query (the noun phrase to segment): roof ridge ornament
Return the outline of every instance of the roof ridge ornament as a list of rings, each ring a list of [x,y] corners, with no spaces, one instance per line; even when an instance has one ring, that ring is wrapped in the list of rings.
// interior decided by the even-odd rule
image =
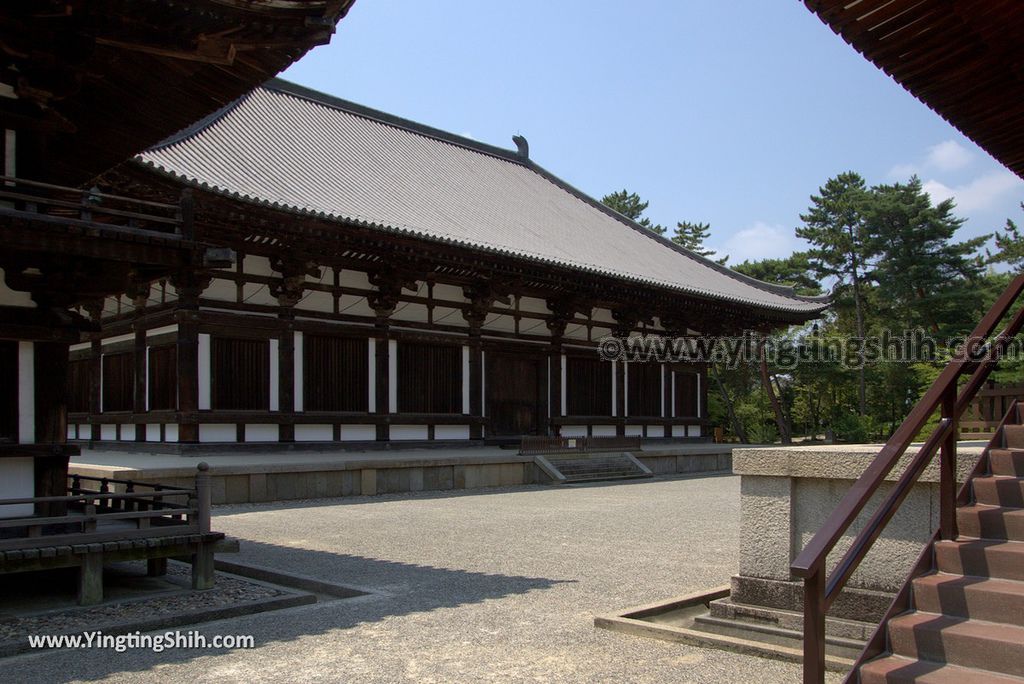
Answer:
[[[522,159],[527,160],[529,159],[529,144],[525,137],[517,134],[511,137],[517,148],[517,153]]]

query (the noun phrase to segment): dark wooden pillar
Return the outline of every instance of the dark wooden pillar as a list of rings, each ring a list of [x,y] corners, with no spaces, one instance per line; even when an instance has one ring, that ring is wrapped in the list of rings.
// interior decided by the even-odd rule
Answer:
[[[133,353],[134,367],[134,383],[133,412],[137,417],[147,412],[146,406],[148,381],[146,360],[147,348],[147,342],[146,331],[143,317],[150,291],[149,284],[132,282],[129,286],[128,294],[132,297],[134,308],[134,315],[133,328],[135,337]],[[147,427],[144,423],[140,422],[135,424],[135,441],[144,442],[146,438],[145,432]],[[128,427],[123,425],[120,429],[124,430]]]
[[[279,426],[279,441],[284,442],[294,442],[295,424],[295,396],[294,392],[295,380],[295,307],[302,299],[307,274],[317,278],[321,275],[320,267],[312,262],[280,258],[272,261],[272,267],[282,275],[281,280],[273,286],[272,293],[278,300],[280,306],[279,317],[283,324],[278,346],[278,408],[281,418]]]
[[[69,343],[65,342],[38,341],[34,343],[33,365],[34,377],[35,443],[40,444],[65,444],[67,435],[67,414],[66,409]],[[68,456],[62,451],[51,456],[34,458],[35,496],[66,496],[68,469]],[[36,504],[36,513],[45,516],[66,515],[67,505],[61,501]]]
[[[565,311],[555,307],[549,301],[548,305],[552,310],[554,315],[546,323],[551,335],[551,344],[549,348],[550,408],[549,434],[553,436],[559,436],[561,427],[556,419],[563,417],[562,406],[562,375],[562,357],[563,351],[562,347],[564,335],[567,326],[568,318]]]
[[[626,378],[626,363],[620,360],[615,363],[616,406],[616,435],[621,436],[625,435],[627,379]]]
[[[483,386],[483,358],[481,332],[479,327],[471,326],[469,337],[469,384],[470,400],[469,405],[471,417],[480,418],[483,414],[482,398]],[[473,422],[470,427],[470,439],[483,439],[483,425],[479,422]]]
[[[278,347],[279,361],[279,411],[283,420],[279,426],[279,441],[284,442],[294,442],[295,422],[295,397],[294,393],[295,371],[294,363],[295,345],[295,335],[293,315],[287,321],[286,327],[282,331]]]
[[[102,372],[102,346],[99,334],[92,334],[90,342],[89,367],[89,403],[90,425],[90,439],[94,441],[101,439],[101,426],[98,419],[102,408],[101,386]],[[92,322],[99,324],[102,316],[103,300],[87,303],[86,308]]]
[[[198,380],[199,366],[198,349],[199,327],[199,296],[209,283],[209,279],[191,271],[185,271],[172,278],[172,283],[177,290],[178,298],[176,316],[178,328],[177,344],[178,394],[178,412],[180,416],[178,438],[181,443],[195,443],[199,441],[198,406]]]
[[[669,419],[673,418],[672,407],[672,383],[673,373],[672,366],[666,363],[662,365],[664,382],[663,393],[663,402],[664,406],[663,417]],[[671,420],[666,420],[664,428],[664,437],[672,437],[672,424]]]
[[[375,390],[376,406],[372,409],[383,419],[376,424],[376,441],[388,441],[390,436],[389,426],[390,418],[390,392],[394,390],[390,386],[390,326],[387,318],[378,317],[376,325],[375,374]]]

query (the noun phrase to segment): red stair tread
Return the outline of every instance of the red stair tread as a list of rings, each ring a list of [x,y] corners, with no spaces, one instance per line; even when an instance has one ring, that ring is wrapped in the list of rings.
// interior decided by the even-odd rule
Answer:
[[[924,684],[1023,684],[1024,679],[1010,675],[968,668],[938,662],[915,660],[899,656],[890,655],[875,659],[865,664],[860,668],[861,684],[898,684],[914,682]]]

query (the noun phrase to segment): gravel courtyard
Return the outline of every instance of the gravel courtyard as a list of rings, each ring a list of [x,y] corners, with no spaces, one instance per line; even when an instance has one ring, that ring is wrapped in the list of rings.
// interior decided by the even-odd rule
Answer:
[[[239,682],[799,682],[799,668],[792,664],[627,636],[593,628],[593,615],[725,583],[737,566],[739,477],[707,477],[560,488],[528,487],[475,491],[449,496],[423,494],[216,508],[214,527],[242,540],[242,552],[234,560],[367,589],[372,595],[184,628],[215,634],[253,634],[258,648],[252,650],[174,650],[161,653],[84,650],[29,654],[0,661],[0,681]]]

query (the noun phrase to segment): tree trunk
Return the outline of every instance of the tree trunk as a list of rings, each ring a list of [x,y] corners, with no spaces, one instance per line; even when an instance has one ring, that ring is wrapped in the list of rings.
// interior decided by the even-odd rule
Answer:
[[[848,228],[851,241],[851,257],[852,283],[854,295],[856,326],[856,331],[860,344],[864,344],[865,333],[860,288],[860,279],[857,244],[853,225]],[[861,360],[859,367],[858,395],[859,401],[859,415],[863,417],[866,413],[866,370]]]
[[[735,412],[733,402],[720,378],[716,364],[710,364],[712,374],[715,380],[726,406],[727,412],[733,431],[743,444],[750,444],[749,439],[742,424],[739,420]]]
[[[784,415],[781,406],[770,379],[765,352],[765,342],[763,338],[758,343],[760,373],[762,386],[767,394],[771,404],[782,444],[791,444],[792,440],[787,428],[787,423]]]

